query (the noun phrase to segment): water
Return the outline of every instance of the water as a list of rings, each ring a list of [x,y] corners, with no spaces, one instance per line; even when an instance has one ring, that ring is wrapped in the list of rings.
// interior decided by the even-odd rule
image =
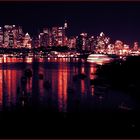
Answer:
[[[139,133],[136,133],[139,128],[139,101],[120,90],[116,90],[106,86],[101,86],[91,85],[90,80],[99,76],[96,74],[97,66],[82,59],[74,58],[50,58],[52,59],[44,58],[0,58],[0,120],[1,126],[0,130],[1,132],[0,137],[5,138],[42,138],[109,138],[123,136],[123,138],[134,136],[139,136]],[[27,69],[32,70],[32,76],[27,79],[27,83],[21,82],[22,77],[24,81],[24,74]],[[124,132],[125,129],[127,133]]]
[[[115,91],[110,89],[106,87],[101,87],[95,86],[90,84],[90,80],[96,78],[96,68],[95,64],[89,63],[84,60],[76,58],[72,59],[73,58],[50,58],[52,59],[44,58],[37,58],[33,60],[33,58],[25,58],[27,59],[19,58],[0,58],[0,110],[2,111],[7,109],[8,110],[16,109],[20,106],[24,107],[26,104],[30,106],[35,109],[47,109],[52,111],[63,112],[90,111],[101,110],[108,111],[119,110],[122,104],[129,108],[133,111],[139,104],[135,100],[128,95],[120,91]],[[33,76],[27,80],[27,84],[23,85],[21,82],[21,77],[23,76],[26,69],[30,69],[33,73]],[[85,78],[81,79],[80,78],[74,79],[74,75],[75,76],[79,74],[85,74]],[[46,81],[50,83],[50,87],[46,88],[44,84]],[[27,100],[23,99],[24,95],[26,96]]]

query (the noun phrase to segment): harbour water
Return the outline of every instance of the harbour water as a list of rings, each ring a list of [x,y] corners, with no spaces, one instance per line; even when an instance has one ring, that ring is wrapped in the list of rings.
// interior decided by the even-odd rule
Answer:
[[[90,136],[94,137],[100,136],[98,129],[99,125],[107,130],[99,130],[108,136],[110,135],[106,131],[110,130],[114,127],[116,134],[117,133],[118,126],[115,126],[118,122],[123,123],[119,127],[120,131],[121,129],[122,125],[128,128],[135,128],[136,123],[134,115],[135,112],[139,111],[140,102],[134,98],[120,90],[113,90],[107,83],[103,86],[95,85],[90,82],[99,76],[96,73],[97,67],[95,64],[87,62],[83,59],[75,58],[35,58],[37,59],[29,58],[5,58],[1,57],[0,60],[0,113],[5,117],[1,117],[1,121],[6,121],[2,124],[7,128],[4,124],[8,124],[11,129],[6,130],[13,136],[15,137],[14,132],[19,131],[18,133],[21,137],[25,136],[34,136],[34,133],[23,131],[29,129],[33,129],[35,123],[37,126],[36,132],[39,128],[42,133],[38,136],[50,137],[54,137],[53,133],[57,136],[63,137],[64,136],[64,130],[68,130],[65,134],[69,137],[77,136],[79,139],[82,134],[78,132],[72,133],[77,129],[83,131],[81,126],[87,129],[83,132],[84,136]],[[127,116],[127,119],[121,116],[116,117],[111,120],[112,117],[108,115],[115,113],[120,113],[120,112],[125,114],[125,117]],[[25,75],[26,70],[29,70],[32,74],[27,76],[26,80]],[[86,128],[91,124],[96,128],[92,129],[94,130]],[[111,124],[110,128],[108,128],[110,123],[106,121],[108,120],[115,123]],[[16,117],[11,117],[13,112],[16,112]],[[43,129],[42,124],[46,124],[45,126],[50,128]],[[70,126],[75,127],[72,132],[70,129]],[[18,124],[18,127],[12,129],[15,124]],[[10,113],[10,115],[3,115],[3,111],[5,113]],[[34,112],[27,115],[29,116],[24,115],[28,112]],[[21,116],[19,115],[23,110],[23,114]],[[66,123],[64,127],[61,122]],[[84,122],[88,120],[88,119],[90,120],[88,123]],[[21,127],[20,122],[23,126],[24,130]],[[1,134],[5,137],[5,132]],[[26,120],[28,123],[22,123]],[[5,130],[2,127],[2,133]],[[29,123],[31,123],[30,127],[28,128]],[[45,134],[45,130],[49,132]],[[95,133],[90,132],[95,130]],[[49,117],[51,113],[54,114]],[[60,121],[56,119],[61,118]],[[34,114],[35,111],[38,114]],[[129,117],[128,114],[132,114]],[[49,120],[46,120],[48,116]],[[108,124],[102,124],[103,122]],[[91,133],[89,135],[87,131]],[[30,114],[33,118],[31,119]],[[80,123],[81,119],[83,121]],[[116,118],[119,118],[117,121]],[[20,127],[20,130],[17,128]],[[16,120],[15,118],[19,118]],[[121,117],[124,119],[120,119]],[[96,123],[96,119],[98,120]],[[72,123],[76,122],[75,124]],[[77,121],[78,123],[76,126]]]
[[[96,72],[96,67],[94,64],[86,62],[85,60],[76,58],[72,59],[68,58],[57,58],[53,59],[43,58],[39,58],[35,60],[32,58],[25,59],[20,58],[1,58],[0,69],[0,108],[2,112],[5,109],[11,110],[15,108],[15,109],[20,105],[26,105],[26,102],[33,107],[33,105],[51,110],[52,112],[54,108],[54,110],[59,112],[63,112],[76,111],[75,108],[79,111],[94,111],[94,109],[99,110],[114,110],[114,109],[118,110],[120,105],[123,104],[129,108],[133,110],[138,106],[138,103],[128,95],[120,91],[114,91],[107,87],[96,86],[91,84],[90,81],[97,77]],[[27,79],[27,83],[24,85],[21,81],[21,79],[24,75],[25,69],[30,69],[33,73],[31,77]],[[85,77],[83,79],[79,77],[80,78],[75,78],[76,76],[84,73]],[[46,82],[50,82],[50,88],[45,87]],[[27,100],[22,99],[23,94],[27,96]],[[3,61],[2,59],[7,59]],[[73,104],[74,108],[72,109]]]

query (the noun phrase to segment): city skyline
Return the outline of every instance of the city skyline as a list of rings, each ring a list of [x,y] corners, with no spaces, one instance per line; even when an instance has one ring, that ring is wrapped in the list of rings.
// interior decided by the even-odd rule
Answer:
[[[49,48],[47,47],[58,46],[56,47],[63,46],[67,47],[70,49],[74,49],[83,50],[92,51],[96,48],[101,49],[103,50],[111,47],[113,49],[114,47],[122,50],[122,49],[129,48],[134,48],[134,50],[138,50],[139,48],[139,42],[133,42],[133,45],[127,44],[127,43],[117,39],[113,42],[111,41],[112,39],[107,35],[103,32],[102,32],[96,36],[89,36],[89,34],[84,32],[76,36],[68,37],[66,33],[67,31],[68,26],[66,20],[63,25],[64,26],[58,27],[59,26],[48,28],[44,27],[40,33],[38,34],[36,38],[32,38],[28,32],[27,33],[23,30],[22,26],[12,25],[5,25],[0,27],[0,47],[3,48],[24,48],[22,47],[29,48],[37,48],[42,47]]]
[[[140,21],[140,4],[136,3],[116,2],[33,2],[3,2],[0,6],[0,25],[12,24],[21,25],[26,33],[27,32],[33,36],[37,36],[40,31],[45,27],[49,27],[47,28],[58,26],[63,26],[64,21],[67,20],[68,25],[67,36],[69,37],[78,35],[82,32],[86,32],[90,35],[94,35],[96,36],[102,31],[106,34],[111,37],[114,42],[117,39],[121,40],[126,43],[131,44],[135,41],[139,42],[140,38],[140,31],[139,27]]]

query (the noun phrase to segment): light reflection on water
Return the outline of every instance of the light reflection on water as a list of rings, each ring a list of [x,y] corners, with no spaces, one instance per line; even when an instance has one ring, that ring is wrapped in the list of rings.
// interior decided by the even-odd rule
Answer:
[[[107,109],[107,110],[116,108],[123,102],[132,107],[133,108],[136,103],[128,96],[126,94],[118,93],[115,91],[111,92],[103,91],[99,93],[98,89],[94,85],[90,85],[90,80],[96,77],[95,73],[97,68],[94,64],[84,62],[84,60],[76,58],[72,59],[73,58],[61,58],[57,59],[53,58],[40,58],[34,60],[33,58],[0,58],[0,110],[16,108],[16,107],[21,105],[24,106],[26,102],[32,105],[36,110],[36,106],[38,107],[50,109],[55,109],[60,112],[74,111],[81,110],[84,108],[91,110],[98,109]],[[24,72],[27,68],[31,69],[33,73],[33,77],[29,78],[26,85],[21,84],[21,77],[23,76]],[[82,79],[74,79],[74,76],[79,74],[84,74],[87,76]],[[43,83],[47,81],[51,84],[51,88],[45,88]],[[38,77],[42,74],[42,78]]]

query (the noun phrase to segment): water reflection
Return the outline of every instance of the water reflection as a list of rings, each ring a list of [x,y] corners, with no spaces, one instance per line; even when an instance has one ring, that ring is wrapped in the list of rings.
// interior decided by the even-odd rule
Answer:
[[[60,111],[66,112],[67,106],[67,90],[68,82],[67,84],[68,78],[68,73],[67,68],[65,63],[61,65],[60,65],[58,69],[58,96],[59,110]]]
[[[97,86],[93,84],[94,80],[97,76],[96,73],[96,69],[97,69],[95,65],[91,63],[86,63],[85,60],[80,59],[76,58],[72,59],[73,58],[33,58],[8,58],[4,57],[0,59],[0,110],[11,109],[16,108],[20,106],[24,107],[27,105],[33,107],[35,110],[39,108],[44,109],[56,110],[60,112],[65,112],[78,111],[84,109],[82,108],[87,108],[92,110],[100,108],[106,109],[115,108],[125,99],[125,101],[127,97],[129,104],[133,105],[135,104],[133,100],[129,98],[126,94],[119,93],[113,92],[108,92],[102,87]],[[25,75],[25,70],[30,69],[33,74],[32,76],[27,78]],[[100,92],[102,89],[102,93]]]

